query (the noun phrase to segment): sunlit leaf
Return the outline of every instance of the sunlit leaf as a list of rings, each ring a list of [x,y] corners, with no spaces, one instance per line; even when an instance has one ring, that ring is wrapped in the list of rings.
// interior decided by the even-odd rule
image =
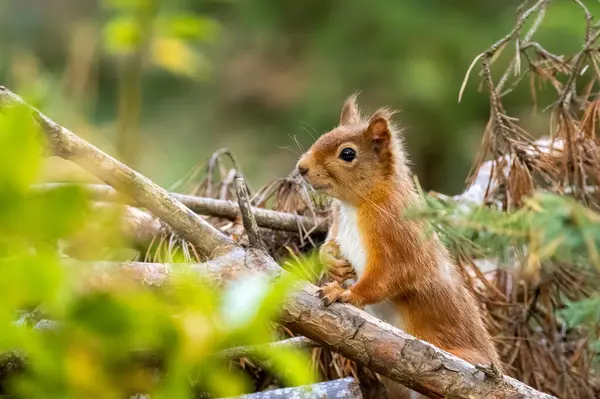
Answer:
[[[30,184],[34,182],[39,172],[43,150],[43,142],[39,127],[32,118],[31,111],[22,106],[4,109],[0,116],[0,193],[6,202],[12,194],[19,194],[27,190]]]
[[[152,44],[151,52],[153,61],[156,65],[173,73],[190,77],[200,77],[207,73],[209,67],[206,59],[191,46],[181,39],[173,38],[157,38]]]
[[[114,17],[108,21],[104,29],[103,38],[105,46],[108,52],[114,54],[126,54],[135,50],[136,50],[142,41],[142,35],[141,28],[136,18],[132,16],[121,15]]]

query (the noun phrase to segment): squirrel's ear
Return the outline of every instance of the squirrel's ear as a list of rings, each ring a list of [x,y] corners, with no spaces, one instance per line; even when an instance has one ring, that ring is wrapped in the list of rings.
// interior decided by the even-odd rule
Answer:
[[[356,100],[359,93],[354,93],[347,98],[342,109],[340,120],[340,125],[347,125],[358,124],[360,121],[360,111],[357,104]]]
[[[364,133],[365,136],[373,145],[375,152],[380,153],[381,151],[389,146],[392,138],[389,122],[389,113],[382,110],[374,113],[370,119],[369,124]]]
[[[369,125],[365,133],[365,134],[371,141],[376,142],[381,142],[385,141],[391,137],[391,133],[389,127],[389,123],[387,119],[381,116],[375,115],[369,120]]]
[[[393,136],[392,129],[390,125],[390,118],[395,112],[386,108],[381,108],[374,113],[369,120],[369,124],[364,133],[365,137],[371,142],[376,153],[380,155],[387,149],[389,149],[392,142]]]

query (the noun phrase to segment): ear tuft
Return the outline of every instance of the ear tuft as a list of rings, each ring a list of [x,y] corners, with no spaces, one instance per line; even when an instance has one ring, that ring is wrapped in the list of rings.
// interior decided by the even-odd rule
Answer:
[[[382,118],[388,121],[388,124],[391,119],[393,115],[397,113],[397,112],[398,111],[387,108],[380,108],[374,112],[370,118],[370,122],[378,118]]]
[[[356,101],[358,96],[359,92],[356,92],[349,96],[346,100],[342,109],[340,120],[340,125],[351,125],[360,123],[361,117],[359,108]]]

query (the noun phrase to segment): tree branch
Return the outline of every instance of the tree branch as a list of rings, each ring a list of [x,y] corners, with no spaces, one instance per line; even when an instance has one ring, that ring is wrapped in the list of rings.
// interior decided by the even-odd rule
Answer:
[[[147,178],[88,143],[69,130],[57,124],[42,114],[36,109],[26,104],[20,97],[4,87],[0,85],[0,107],[24,105],[30,107],[34,117],[40,125],[49,143],[55,154],[65,159],[73,161],[120,192],[128,196],[166,222],[184,238],[196,247],[200,252],[209,257],[225,253],[235,245],[233,241],[173,197],[165,190],[157,185]]]
[[[281,322],[303,335],[329,347],[377,372],[430,397],[475,398],[553,398],[505,375],[499,379],[490,379],[472,365],[458,358],[381,321],[363,311],[346,304],[336,304],[326,307],[316,295],[317,287],[311,284],[306,284],[286,301],[281,310]],[[262,251],[250,248],[246,252],[150,180],[110,157],[32,108],[33,113],[58,155],[74,161],[154,213],[178,233],[207,254],[213,255],[213,259],[207,263],[209,269],[223,265],[230,265],[228,279],[240,277],[240,272],[263,273],[274,278],[284,272],[272,259]],[[0,106],[24,104],[22,99],[5,88],[0,86]]]
[[[241,213],[244,227],[248,236],[249,244],[253,247],[262,249],[266,248],[262,240],[258,226],[250,205],[249,194],[244,179],[240,177],[235,177],[235,188],[238,199],[238,203]]]
[[[328,222],[326,218],[313,218],[277,211],[256,207],[250,207],[259,227],[292,232],[298,232],[301,226],[307,231],[313,231],[322,233],[326,233],[328,228]],[[226,218],[230,220],[234,220],[241,216],[239,205],[233,201],[215,199],[176,193],[171,193],[171,195],[197,214],[211,216]],[[78,185],[84,188],[94,200],[103,201],[119,201],[128,199],[109,186],[98,184]],[[47,183],[32,186],[34,190],[42,192],[49,191],[68,185],[74,185],[71,183]]]

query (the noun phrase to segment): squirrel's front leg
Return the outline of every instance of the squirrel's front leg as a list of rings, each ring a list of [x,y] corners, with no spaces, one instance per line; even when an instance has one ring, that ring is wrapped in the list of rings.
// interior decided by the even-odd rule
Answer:
[[[334,302],[342,302],[349,303],[357,307],[362,308],[366,305],[377,303],[396,296],[396,286],[390,279],[382,278],[381,272],[374,272],[378,267],[367,265],[365,272],[357,282],[348,289],[342,287],[337,281],[326,284],[320,288],[317,294],[323,299],[326,306]]]
[[[355,279],[356,275],[354,268],[349,262],[349,261],[342,257],[338,244],[333,240],[329,240],[322,245],[319,252],[321,262],[326,266],[329,276],[338,283],[342,284],[348,280]]]
[[[333,200],[330,209],[331,215],[331,224],[326,241],[321,247],[319,253],[321,262],[325,266],[330,277],[341,285],[348,286],[356,279],[356,274],[354,269],[350,262],[342,256],[340,248],[336,241],[339,227],[339,211],[340,205],[339,201]]]

